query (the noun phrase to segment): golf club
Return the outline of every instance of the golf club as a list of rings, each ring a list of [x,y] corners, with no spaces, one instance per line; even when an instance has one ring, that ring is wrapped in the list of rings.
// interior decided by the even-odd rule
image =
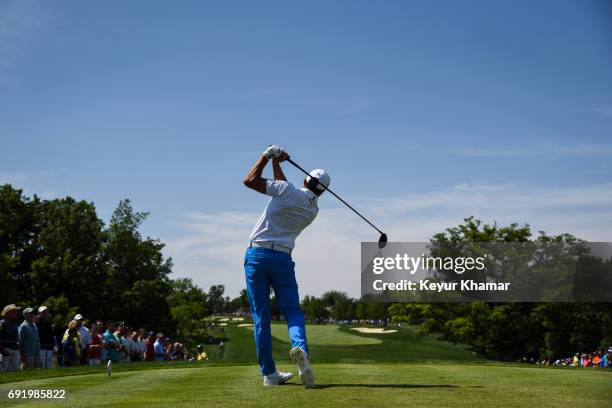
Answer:
[[[324,189],[330,193],[348,207],[371,226],[381,234],[378,243],[380,248],[384,248],[388,240],[387,235],[378,228],[371,222],[362,215],[354,208],[344,200],[331,190],[322,184],[320,184]],[[304,173],[310,177],[310,174],[291,159],[287,157],[287,161]]]

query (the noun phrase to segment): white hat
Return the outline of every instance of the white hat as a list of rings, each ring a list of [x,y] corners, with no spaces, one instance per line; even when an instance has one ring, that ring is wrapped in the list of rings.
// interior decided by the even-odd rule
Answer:
[[[77,314],[75,315],[73,320],[78,321],[83,319],[83,316],[81,314]]]
[[[311,175],[306,177],[306,181],[307,183],[311,180],[311,176],[319,180],[315,188],[316,190],[320,191],[324,191],[326,186],[327,187],[328,187],[330,183],[330,177],[328,173],[326,173],[326,171],[322,169],[313,169],[309,174]],[[319,184],[322,184],[324,187],[323,187]]]
[[[41,313],[46,310],[48,310],[48,307],[47,307],[43,305],[44,306],[40,306],[38,309],[38,312]]]

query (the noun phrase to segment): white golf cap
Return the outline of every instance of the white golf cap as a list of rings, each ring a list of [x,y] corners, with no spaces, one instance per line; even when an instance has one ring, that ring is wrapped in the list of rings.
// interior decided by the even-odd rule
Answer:
[[[309,172],[310,176],[306,176],[306,180],[307,184],[310,181],[311,177],[317,178],[319,182],[315,188],[319,191],[324,191],[325,189],[320,185],[321,183],[324,187],[328,187],[330,183],[330,177],[328,173],[324,170],[322,169],[315,169]]]
[[[82,318],[84,317],[80,314],[76,314],[74,317],[74,320],[77,321],[84,319]]]
[[[44,306],[40,306],[38,309],[38,312],[41,313],[46,310],[48,310],[48,307],[47,307],[43,305]]]

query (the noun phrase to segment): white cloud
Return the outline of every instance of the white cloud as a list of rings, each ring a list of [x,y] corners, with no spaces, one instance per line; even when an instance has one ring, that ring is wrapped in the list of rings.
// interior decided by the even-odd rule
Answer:
[[[528,188],[515,184],[501,185],[461,184],[445,190],[412,194],[384,200],[362,200],[358,207],[387,233],[391,241],[428,241],[433,234],[462,223],[464,217],[473,215],[488,223],[497,222],[502,226],[514,222],[531,224],[533,232],[543,230],[550,234],[571,233],[581,238],[593,241],[612,241],[612,183],[568,188]],[[251,229],[258,217],[259,212],[221,212],[217,213],[188,213],[175,224],[180,238],[162,240],[167,243],[166,254],[173,257],[175,264],[175,276],[191,276],[196,283],[204,287],[219,283],[225,284],[229,295],[235,296],[244,285],[243,268],[243,256]],[[346,290],[351,296],[358,297],[360,290],[360,241],[377,241],[378,234],[348,210],[342,207],[328,209],[323,207],[316,221],[299,237],[294,255],[297,276],[301,295],[310,294],[319,295],[328,289]]]

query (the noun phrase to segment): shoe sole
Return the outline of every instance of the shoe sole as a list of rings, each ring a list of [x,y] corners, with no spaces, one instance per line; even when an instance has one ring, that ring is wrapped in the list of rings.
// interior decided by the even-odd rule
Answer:
[[[305,388],[314,388],[314,375],[313,370],[305,365],[305,359],[304,352],[300,347],[296,347],[290,350],[290,356],[294,364],[298,366],[301,373],[300,378]]]

